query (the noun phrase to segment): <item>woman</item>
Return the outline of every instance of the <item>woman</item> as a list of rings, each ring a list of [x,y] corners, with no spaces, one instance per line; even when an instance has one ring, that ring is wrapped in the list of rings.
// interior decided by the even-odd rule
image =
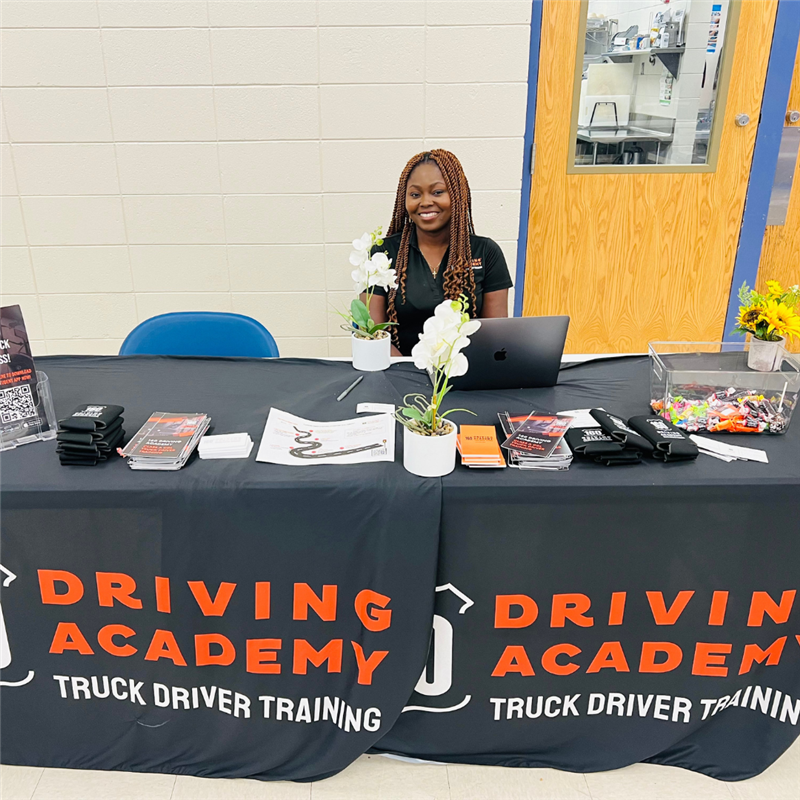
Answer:
[[[370,315],[375,322],[392,321],[392,354],[408,356],[417,342],[425,321],[445,298],[456,299],[463,293],[468,297],[472,317],[507,317],[508,291],[512,284],[502,251],[493,240],[474,235],[469,185],[460,163],[455,155],[446,150],[436,149],[418,154],[409,161],[400,177],[393,216],[383,244],[378,250],[386,251],[397,273],[398,288],[387,292],[378,287],[371,298]]]

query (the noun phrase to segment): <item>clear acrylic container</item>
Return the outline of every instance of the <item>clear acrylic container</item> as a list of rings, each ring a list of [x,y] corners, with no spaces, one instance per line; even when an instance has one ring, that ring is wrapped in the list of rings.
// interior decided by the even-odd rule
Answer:
[[[749,343],[744,345],[740,342],[671,342],[659,341],[648,344],[651,363],[650,388],[651,406],[653,411],[687,432],[771,433],[782,434],[787,430],[800,393],[800,357],[784,351],[779,369],[771,372],[757,372],[747,366]]]
[[[56,438],[58,425],[55,412],[49,380],[46,374],[37,370],[37,391],[39,399],[37,405],[39,412],[38,417],[20,422],[17,426],[0,433],[0,452],[33,442],[51,440]]]

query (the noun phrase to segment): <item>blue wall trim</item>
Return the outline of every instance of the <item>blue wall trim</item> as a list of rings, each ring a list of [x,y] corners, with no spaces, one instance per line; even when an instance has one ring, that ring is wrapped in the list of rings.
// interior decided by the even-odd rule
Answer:
[[[531,184],[531,153],[534,135],[538,79],[542,14],[543,0],[532,0],[531,30],[529,54],[528,83],[528,91],[524,142],[520,213],[515,284],[514,309],[514,316],[521,316],[523,303],[528,226]]]
[[[729,336],[739,312],[738,290],[744,281],[753,287],[757,277],[772,187],[774,178],[800,32],[800,2],[796,0],[779,0],[757,135],[752,162],[738,249],[731,284],[723,340],[735,339],[737,335]]]

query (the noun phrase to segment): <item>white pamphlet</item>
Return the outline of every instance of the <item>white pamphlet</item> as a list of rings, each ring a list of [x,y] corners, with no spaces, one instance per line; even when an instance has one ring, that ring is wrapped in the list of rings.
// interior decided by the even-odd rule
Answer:
[[[565,416],[572,417],[571,427],[574,428],[600,427],[599,423],[590,414],[591,409],[586,409],[579,409],[557,412],[557,416]],[[605,410],[601,408],[597,410]]]
[[[249,457],[253,443],[248,433],[234,433],[236,434],[206,435],[201,439],[198,447],[199,457],[204,460],[217,459],[236,459]]]
[[[286,465],[302,465],[371,463],[383,461],[394,461],[395,441],[395,420],[391,415],[385,414],[333,422],[318,422],[306,420],[272,407],[269,413],[256,459],[257,461]]]
[[[709,437],[690,434],[690,438],[700,449],[736,459],[755,461],[763,463],[769,463],[766,451],[758,449],[724,443]]]
[[[395,407],[393,404],[383,403],[379,403],[363,402],[356,405],[356,414],[365,413],[380,413],[395,414]]]

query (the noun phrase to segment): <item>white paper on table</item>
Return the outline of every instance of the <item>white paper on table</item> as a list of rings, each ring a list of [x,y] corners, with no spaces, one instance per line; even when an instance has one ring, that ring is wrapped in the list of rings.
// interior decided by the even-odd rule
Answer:
[[[599,423],[590,414],[591,409],[577,409],[557,412],[557,416],[565,416],[572,417],[572,421],[570,427],[577,428],[581,428],[600,427]]]
[[[206,435],[201,438],[198,448],[200,458],[204,460],[217,459],[225,459],[248,458],[252,450],[253,444],[248,433],[234,433],[236,434]]]
[[[221,448],[207,449],[199,451],[199,457],[204,460],[227,459],[245,459],[249,457],[254,445],[253,441],[249,440],[247,444],[239,448],[229,448],[225,449]]]
[[[380,413],[395,414],[395,407],[393,404],[364,402],[356,405],[356,414],[367,413]]]
[[[727,456],[731,456],[735,458],[756,461],[762,463],[769,463],[767,453],[762,450],[723,443],[706,437],[690,434],[690,438],[699,448]]]
[[[735,461],[740,460],[732,456],[727,456],[708,450],[700,449],[700,453],[729,463]]]
[[[262,462],[289,465],[349,464],[394,461],[395,441],[395,419],[386,413],[362,418],[330,422],[309,421],[271,407],[266,423],[256,460]]]
[[[245,447],[251,441],[248,433],[234,433],[232,434],[210,435],[204,435],[201,439],[199,445],[199,449],[217,449],[215,448],[225,449],[233,447]]]

